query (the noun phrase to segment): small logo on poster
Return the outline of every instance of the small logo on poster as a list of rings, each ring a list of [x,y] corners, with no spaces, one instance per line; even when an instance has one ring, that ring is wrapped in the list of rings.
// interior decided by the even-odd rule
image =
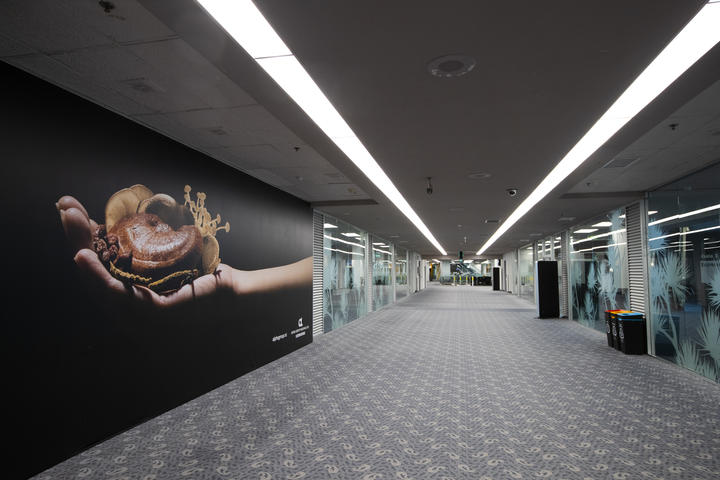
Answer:
[[[301,316],[298,320],[298,327],[302,327],[303,325],[303,319]]]

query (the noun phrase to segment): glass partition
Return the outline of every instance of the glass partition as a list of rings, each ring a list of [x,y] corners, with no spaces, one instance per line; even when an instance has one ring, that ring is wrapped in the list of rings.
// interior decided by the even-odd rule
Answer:
[[[393,302],[392,281],[392,246],[381,239],[373,236],[372,241],[372,274],[373,283],[372,287],[373,293],[373,310],[376,310],[388,304]]]
[[[396,299],[398,300],[407,296],[408,294],[408,287],[407,283],[408,279],[407,275],[408,275],[407,251],[404,249],[395,247],[395,265]]]
[[[700,174],[705,178],[693,177],[673,187],[677,190],[650,192],[648,203],[648,268],[650,288],[650,314],[655,354],[720,383],[720,191],[717,181],[720,176],[720,166]],[[711,179],[707,189],[697,182],[706,182]]]
[[[569,270],[571,286],[571,298],[572,318],[582,324],[601,331],[605,331],[605,310],[616,309],[625,309],[629,307],[627,264],[627,248],[625,222],[625,212],[623,207],[584,225],[579,226],[571,230],[570,241],[571,245],[569,259],[570,263]]]
[[[518,268],[519,284],[519,295],[530,300],[534,301],[534,278],[533,245],[529,245],[521,248],[518,251]]]
[[[340,327],[366,314],[367,308],[365,290],[365,262],[367,234],[351,225],[326,215],[323,232],[324,236],[323,309],[324,333]]]

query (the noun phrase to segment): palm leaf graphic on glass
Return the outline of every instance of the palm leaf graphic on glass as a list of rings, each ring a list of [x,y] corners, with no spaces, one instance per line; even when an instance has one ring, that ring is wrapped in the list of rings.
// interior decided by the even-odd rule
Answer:
[[[708,296],[708,300],[709,306],[715,309],[720,309],[720,266],[714,270],[712,275],[707,283],[709,287]],[[715,261],[720,264],[720,257],[715,256]]]
[[[613,309],[617,309],[617,293],[618,289],[615,284],[613,272],[608,262],[603,261],[600,265],[597,279],[598,293],[604,300],[606,305]]]
[[[671,344],[675,352],[679,354],[678,334],[672,315],[673,306],[682,309],[690,290],[684,283],[689,274],[689,269],[681,257],[674,252],[666,252],[660,253],[655,253],[650,271],[650,282],[651,304],[655,332],[664,335]]]
[[[683,367],[696,372],[708,378],[716,379],[716,370],[713,365],[707,362],[703,361],[700,354],[695,345],[690,339],[683,339],[679,345],[675,359],[676,363]]]
[[[703,316],[701,325],[698,331],[700,350],[709,356],[714,367],[714,375],[705,375],[720,381],[720,314],[711,310],[703,311]]]
[[[597,281],[596,271],[594,262],[590,262],[588,268],[586,280],[587,289],[585,291],[582,303],[578,305],[578,321],[587,326],[594,326],[596,312],[595,299],[595,293]],[[577,285],[575,298],[577,299],[582,279]],[[582,273],[577,272],[581,277]]]
[[[585,292],[584,303],[583,320],[582,322],[584,325],[592,327],[594,325],[595,317],[595,298],[589,289],[588,291]]]
[[[720,267],[717,267],[710,276],[709,280],[705,282],[708,286],[708,309],[703,312],[702,322],[698,331],[700,350],[709,357],[714,368],[714,377],[710,376],[720,383]],[[716,264],[720,264],[720,258],[715,257]]]

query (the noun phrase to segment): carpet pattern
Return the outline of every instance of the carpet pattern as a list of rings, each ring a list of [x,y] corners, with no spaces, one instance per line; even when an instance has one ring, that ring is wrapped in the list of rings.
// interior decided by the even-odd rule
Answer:
[[[316,339],[314,343],[103,443],[36,476],[39,480],[70,479],[407,479],[720,479],[720,386],[662,360],[644,356],[626,356],[606,346],[604,334],[565,320],[535,320],[533,307],[524,300],[483,287],[432,286],[422,292]]]

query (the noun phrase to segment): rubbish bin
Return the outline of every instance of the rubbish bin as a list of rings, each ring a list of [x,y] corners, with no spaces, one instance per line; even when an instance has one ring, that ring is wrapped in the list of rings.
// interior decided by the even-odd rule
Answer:
[[[606,325],[606,332],[608,336],[608,345],[620,351],[620,344],[618,336],[618,330],[617,315],[621,313],[632,313],[631,311],[619,309],[620,310],[612,310],[606,311],[606,322],[608,322]]]
[[[618,329],[619,350],[626,354],[636,354],[641,355],[647,353],[646,350],[647,343],[646,334],[645,319],[643,313],[633,312],[628,313],[618,313],[614,315],[617,319]]]
[[[605,319],[606,333],[608,346],[613,347],[612,320],[612,314],[614,313],[621,312],[621,310],[605,310]]]

